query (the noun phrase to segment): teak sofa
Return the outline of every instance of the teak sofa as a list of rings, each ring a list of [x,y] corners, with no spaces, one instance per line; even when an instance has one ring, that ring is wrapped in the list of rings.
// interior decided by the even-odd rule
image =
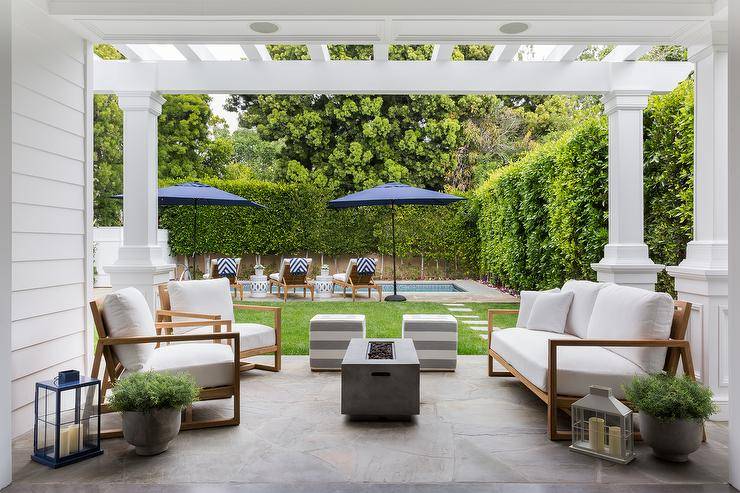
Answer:
[[[181,429],[196,429],[240,424],[240,354],[238,333],[230,332],[231,320],[212,320],[193,322],[154,322],[148,305],[142,294],[134,288],[127,288],[89,302],[98,336],[91,375],[101,380],[101,394],[103,398],[101,413],[112,412],[107,402],[107,393],[122,375],[135,371],[180,372],[190,373],[201,388],[199,396],[200,401],[233,398],[233,416],[227,418],[194,420],[191,407],[185,410]],[[195,334],[173,334],[176,329],[190,328],[206,324],[210,330]],[[110,430],[101,430],[101,437],[108,438],[123,436],[120,429]],[[168,312],[168,316],[191,316],[187,313]]]
[[[551,440],[566,440],[571,438],[571,431],[559,430],[557,424],[558,409],[570,414],[570,404],[587,394],[589,385],[604,385],[612,388],[616,396],[628,405],[622,387],[635,376],[662,371],[675,376],[680,360],[685,374],[694,379],[694,370],[689,343],[685,338],[692,304],[684,301],[672,301],[667,295],[624,286],[586,281],[568,281],[563,287],[563,292],[574,292],[564,334],[527,329],[520,312],[532,308],[531,302],[525,307],[525,291],[519,309],[492,309],[488,311],[488,375],[495,377],[515,377],[547,405],[548,434]],[[520,314],[516,328],[498,329],[494,327],[495,315]],[[650,327],[651,308],[658,305],[662,312],[653,318],[655,325]],[[664,337],[644,337],[650,330],[654,334],[663,333]],[[503,371],[495,371],[494,361],[503,366]]]

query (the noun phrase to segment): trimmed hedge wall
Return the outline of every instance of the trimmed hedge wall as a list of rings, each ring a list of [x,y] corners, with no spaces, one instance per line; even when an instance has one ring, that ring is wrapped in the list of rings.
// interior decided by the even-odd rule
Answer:
[[[481,210],[478,224],[481,243],[481,269],[494,281],[515,289],[543,289],[559,286],[569,278],[596,279],[590,264],[600,260],[608,237],[608,135],[606,119],[602,117],[587,120],[555,141],[542,145],[511,165],[494,172],[475,194]],[[692,238],[693,81],[686,81],[670,94],[651,98],[645,113],[645,238],[654,262],[674,265],[684,257],[686,243]],[[673,280],[663,272],[655,289],[673,292]]]
[[[193,244],[194,211],[192,206],[163,207],[160,212],[160,226],[169,230],[170,247],[174,254],[213,253],[234,256],[249,254],[301,254],[307,252],[319,252],[328,255],[360,255],[372,253],[391,254],[391,236],[390,209],[386,207],[369,207],[340,210],[327,209],[327,203],[335,197],[332,192],[307,183],[276,183],[253,180],[226,180],[210,179],[202,182],[266,205],[267,209],[236,207],[204,206],[198,207],[198,227],[197,244]],[[477,275],[479,263],[477,232],[477,218],[474,201],[465,201],[453,205],[438,207],[397,207],[397,243],[399,257],[423,256],[430,260],[446,260],[457,264],[456,275]]]

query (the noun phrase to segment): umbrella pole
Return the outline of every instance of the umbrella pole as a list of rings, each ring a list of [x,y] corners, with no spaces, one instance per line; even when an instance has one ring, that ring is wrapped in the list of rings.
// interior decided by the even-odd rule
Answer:
[[[196,247],[197,229],[197,200],[194,204],[194,211],[193,234],[193,249],[192,264],[191,279],[195,279],[196,265],[196,251],[197,245]]]
[[[396,265],[396,250],[395,227],[395,207],[394,203],[391,203],[392,219],[392,236],[393,258],[393,295],[386,296],[384,301],[406,301],[405,297],[397,294],[397,288]]]

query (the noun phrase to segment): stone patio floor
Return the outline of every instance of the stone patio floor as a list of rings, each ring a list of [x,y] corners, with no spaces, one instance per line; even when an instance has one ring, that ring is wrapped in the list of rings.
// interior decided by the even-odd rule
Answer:
[[[103,440],[104,455],[54,471],[30,461],[32,438],[30,433],[14,441],[14,482],[6,491],[132,492],[169,491],[250,492],[431,492],[463,491],[468,492],[700,492],[735,491],[727,485],[727,425],[720,423],[708,423],[708,440],[687,464],[671,464],[654,459],[646,445],[637,445],[638,458],[626,467],[573,453],[566,442],[551,442],[545,437],[545,406],[513,378],[487,378],[485,356],[460,356],[456,373],[422,373],[422,415],[408,423],[363,423],[346,421],[339,413],[340,373],[310,373],[307,356],[283,357],[283,371],[277,374],[255,371],[242,376],[241,426],[182,432],[165,453],[148,459],[134,455],[133,448],[120,439]],[[201,403],[198,412],[221,412],[228,408],[228,401]]]

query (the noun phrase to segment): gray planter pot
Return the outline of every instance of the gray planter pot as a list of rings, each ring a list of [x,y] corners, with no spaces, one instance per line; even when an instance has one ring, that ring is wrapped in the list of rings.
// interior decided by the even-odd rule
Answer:
[[[654,455],[665,460],[675,462],[684,462],[688,460],[688,455],[698,449],[701,444],[703,436],[703,422],[691,420],[677,420],[673,422],[664,423],[651,416],[644,413],[639,413],[640,431],[644,440],[653,450]]]
[[[155,409],[148,412],[122,412],[122,429],[124,438],[127,442],[136,447],[136,454],[145,456],[156,455],[167,450],[171,441],[176,437],[179,432],[181,424],[181,411],[177,409]]]

